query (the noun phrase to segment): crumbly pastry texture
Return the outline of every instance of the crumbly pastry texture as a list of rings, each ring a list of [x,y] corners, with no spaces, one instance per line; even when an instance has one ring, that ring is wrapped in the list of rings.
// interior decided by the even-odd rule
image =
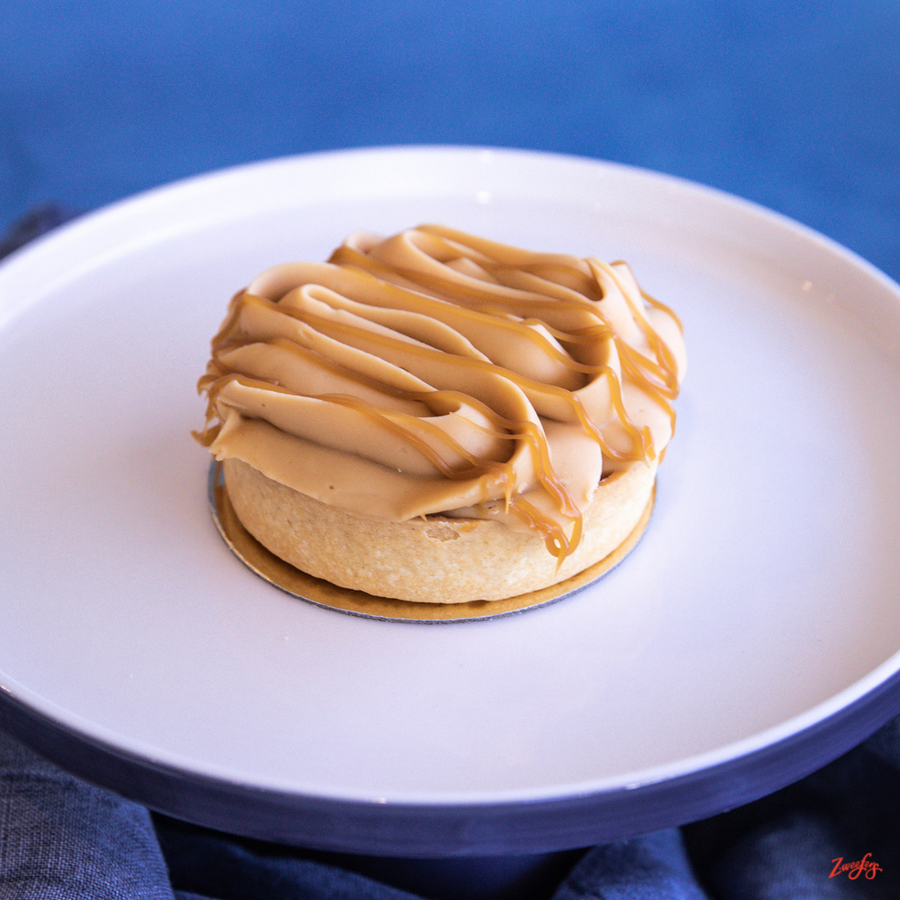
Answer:
[[[227,494],[243,526],[270,551],[303,571],[346,588],[415,602],[448,603],[500,599],[547,587],[600,561],[629,537],[651,502],[658,463],[675,429],[673,404],[686,368],[681,325],[670,309],[643,292],[626,264],[524,250],[439,226],[422,226],[385,238],[362,232],[351,235],[325,263],[291,263],[266,270],[235,296],[213,343],[210,363],[198,386],[208,397],[207,424],[197,437],[224,466]]]

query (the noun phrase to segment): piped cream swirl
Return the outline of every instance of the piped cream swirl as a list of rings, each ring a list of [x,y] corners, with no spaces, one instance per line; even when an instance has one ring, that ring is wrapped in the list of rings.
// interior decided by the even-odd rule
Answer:
[[[198,388],[208,396],[207,425],[197,437],[219,459],[239,457],[272,479],[324,503],[361,515],[394,521],[437,515],[499,520],[511,528],[536,530],[560,560],[578,544],[582,516],[601,479],[617,469],[658,459],[675,431],[673,405],[686,366],[681,324],[668,308],[642,292],[626,264],[528,251],[439,226],[427,225],[384,238],[361,232],[351,235],[325,263],[288,263],[264,271],[232,299],[228,315],[212,342],[212,358]]]

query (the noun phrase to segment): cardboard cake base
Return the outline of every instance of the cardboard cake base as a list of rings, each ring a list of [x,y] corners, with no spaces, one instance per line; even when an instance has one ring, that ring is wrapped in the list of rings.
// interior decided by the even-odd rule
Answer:
[[[226,543],[238,558],[257,575],[281,590],[310,603],[349,614],[384,620],[433,623],[488,619],[516,613],[558,601],[586,587],[601,577],[623,560],[639,541],[650,520],[654,503],[655,489],[638,524],[626,540],[612,553],[591,567],[560,583],[544,589],[501,600],[446,604],[418,603],[374,596],[363,592],[342,588],[304,573],[271,553],[244,528],[234,511],[225,488],[220,464],[214,463],[210,469],[209,498],[215,524]]]

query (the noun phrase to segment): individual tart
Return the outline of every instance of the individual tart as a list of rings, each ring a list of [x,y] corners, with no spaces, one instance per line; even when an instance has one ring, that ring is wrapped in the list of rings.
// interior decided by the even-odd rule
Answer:
[[[208,396],[207,425],[197,436],[222,466],[226,495],[243,527],[272,554],[311,576],[349,590],[416,603],[443,604],[495,601],[550,588],[611,557],[644,525],[652,507],[657,469],[675,427],[674,403],[687,364],[681,326],[672,311],[642,291],[627,265],[562,254],[531,252],[437,225],[425,225],[385,238],[362,232],[352,234],[325,263],[290,263],[269,268],[233,297],[198,388]]]

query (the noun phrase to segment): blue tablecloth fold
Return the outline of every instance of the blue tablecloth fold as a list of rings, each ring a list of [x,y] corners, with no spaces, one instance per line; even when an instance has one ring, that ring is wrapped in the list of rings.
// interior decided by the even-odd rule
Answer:
[[[67,209],[55,203],[49,202],[35,207],[27,213],[12,223],[0,237],[0,260],[21,247],[73,218],[77,215],[76,211]]]

